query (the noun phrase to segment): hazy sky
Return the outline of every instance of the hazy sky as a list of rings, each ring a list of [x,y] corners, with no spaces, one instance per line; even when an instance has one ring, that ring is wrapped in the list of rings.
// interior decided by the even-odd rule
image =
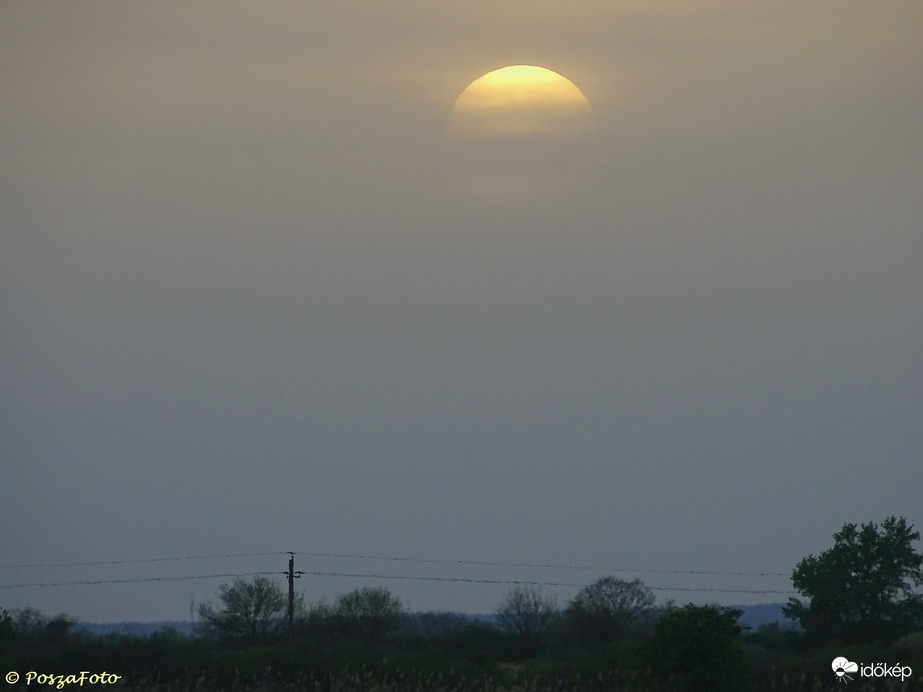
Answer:
[[[789,573],[801,556],[825,550],[842,524],[902,515],[923,525],[923,4],[916,0],[663,0],[482,1],[108,3],[0,3],[0,423],[2,559],[0,585],[284,570],[286,555],[73,567],[7,568],[14,565],[293,551],[445,560],[437,563],[298,556],[296,567],[311,571],[549,582],[562,603],[604,571],[452,564],[458,560],[618,568],[661,589],[790,590],[788,576],[696,575],[686,571]],[[472,80],[493,69],[522,62],[551,68],[577,83],[594,107],[599,130],[593,145],[527,151],[531,171],[551,184],[514,194],[480,194],[469,184],[467,152],[445,139],[452,102]],[[228,578],[187,581],[0,589],[0,607],[63,611],[90,621],[181,619]],[[368,584],[388,586],[412,608],[491,612],[508,585],[305,575],[297,585],[310,602]],[[785,595],[660,590],[659,598],[737,603],[784,601]],[[504,169],[501,146],[479,165]]]

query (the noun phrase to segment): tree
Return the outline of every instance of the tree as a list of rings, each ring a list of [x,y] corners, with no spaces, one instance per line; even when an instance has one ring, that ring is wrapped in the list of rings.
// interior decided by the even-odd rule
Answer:
[[[9,666],[9,646],[13,636],[13,620],[11,614],[4,609],[0,608],[0,668],[5,668]]]
[[[223,604],[223,610],[216,610],[210,602],[199,605],[198,613],[204,630],[208,633],[230,642],[250,646],[270,640],[279,633],[284,623],[284,616],[287,611],[287,597],[276,583],[264,576],[259,576],[250,581],[236,579],[231,586],[224,584],[219,589],[219,598]]]
[[[27,643],[31,646],[40,647],[61,645],[66,643],[72,635],[72,631],[77,622],[74,618],[62,613],[50,618],[36,608],[24,608],[16,610],[9,614],[11,631],[14,637],[21,643]]]
[[[516,638],[523,656],[532,656],[537,652],[546,638],[558,615],[558,611],[555,599],[544,597],[539,589],[524,587],[513,587],[507,594],[498,607],[497,614],[502,627]]]
[[[358,639],[368,642],[379,642],[384,640],[398,628],[404,613],[403,603],[383,587],[365,587],[339,596],[332,609],[332,614],[341,633],[350,638]]]
[[[565,612],[566,622],[577,638],[587,645],[598,645],[608,643],[625,636],[631,628],[644,620],[652,611],[655,599],[652,591],[640,579],[626,581],[610,576],[599,579],[581,590],[570,603]]]
[[[749,672],[744,655],[739,645],[740,626],[736,623],[743,611],[716,606],[698,606],[689,604],[667,614],[657,622],[652,637],[642,646],[642,656],[652,675],[666,683],[667,689],[679,692],[739,692],[749,688]]]
[[[793,585],[809,602],[791,598],[784,608],[785,616],[798,620],[809,638],[814,642],[871,643],[889,643],[914,630],[923,627],[923,597],[913,592],[913,587],[923,585],[923,556],[911,545],[921,537],[905,519],[891,516],[879,526],[872,522],[857,527],[855,523],[846,523],[834,536],[834,546],[817,556],[809,555],[798,563],[792,574]]]

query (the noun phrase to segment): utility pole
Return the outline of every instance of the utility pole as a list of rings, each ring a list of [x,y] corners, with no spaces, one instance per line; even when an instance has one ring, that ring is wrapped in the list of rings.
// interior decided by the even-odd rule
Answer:
[[[294,552],[290,552],[290,559],[288,565],[288,570],[287,574],[288,578],[289,593],[288,604],[288,635],[290,639],[294,637],[294,578],[300,578],[304,571],[295,572],[294,567]]]

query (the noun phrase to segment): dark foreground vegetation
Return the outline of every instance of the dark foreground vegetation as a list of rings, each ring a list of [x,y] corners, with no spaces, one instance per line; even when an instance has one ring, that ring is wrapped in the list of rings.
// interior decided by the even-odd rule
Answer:
[[[220,589],[218,603],[200,607],[201,632],[191,637],[169,629],[146,637],[116,634],[94,635],[82,631],[66,616],[49,618],[34,610],[0,611],[0,661],[4,673],[15,670],[21,678],[7,689],[70,689],[84,687],[157,692],[197,690],[369,692],[557,691],[674,692],[801,690],[923,690],[923,609],[916,588],[923,584],[923,558],[910,545],[920,537],[904,521],[891,518],[881,525],[847,526],[835,536],[835,548],[801,561],[793,573],[796,588],[811,601],[792,600],[786,608],[802,625],[797,631],[773,623],[748,632],[738,625],[739,611],[718,606],[658,604],[643,582],[604,577],[582,589],[563,609],[535,588],[515,587],[498,606],[495,621],[486,622],[451,613],[408,613],[387,589],[368,587],[307,607],[297,599],[289,620],[289,601],[278,584],[265,578],[235,582]],[[120,676],[114,684],[67,682],[54,677],[26,679],[30,671],[47,676],[110,673]]]

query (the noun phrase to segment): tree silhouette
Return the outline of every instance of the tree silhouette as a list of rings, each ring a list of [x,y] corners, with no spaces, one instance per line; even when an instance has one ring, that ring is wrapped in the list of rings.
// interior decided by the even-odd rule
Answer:
[[[371,642],[379,642],[384,640],[397,629],[404,614],[403,604],[384,587],[364,587],[339,596],[332,609],[332,614],[338,628],[345,637]]]
[[[749,688],[749,670],[738,640],[740,628],[736,623],[743,611],[716,606],[698,606],[690,604],[667,614],[657,622],[653,636],[643,645],[642,654],[653,676],[666,682],[667,689],[679,692],[741,692]]]
[[[201,628],[207,633],[229,642],[244,645],[253,645],[270,640],[280,632],[284,621],[283,617],[287,609],[287,598],[278,584],[263,576],[259,576],[250,581],[236,579],[231,586],[224,584],[219,589],[219,598],[224,606],[222,610],[216,610],[210,602],[199,605],[198,613],[202,622]]]
[[[793,586],[809,600],[808,604],[792,597],[784,609],[785,616],[798,620],[812,641],[841,641],[845,643],[888,643],[916,629],[923,627],[923,597],[913,592],[913,587],[923,585],[923,556],[913,548],[913,543],[921,537],[905,519],[892,516],[884,521],[880,528],[873,522],[861,525],[847,522],[834,536],[834,546],[817,556],[809,555],[798,563],[792,574]]]
[[[577,638],[586,644],[593,645],[605,644],[625,636],[633,626],[641,622],[652,610],[655,599],[653,592],[639,579],[626,581],[610,576],[599,579],[581,590],[570,603],[565,612],[566,622]]]
[[[525,587],[513,587],[507,594],[498,607],[497,614],[502,627],[516,638],[523,656],[533,656],[542,645],[558,615],[555,599],[543,596],[540,589]]]

